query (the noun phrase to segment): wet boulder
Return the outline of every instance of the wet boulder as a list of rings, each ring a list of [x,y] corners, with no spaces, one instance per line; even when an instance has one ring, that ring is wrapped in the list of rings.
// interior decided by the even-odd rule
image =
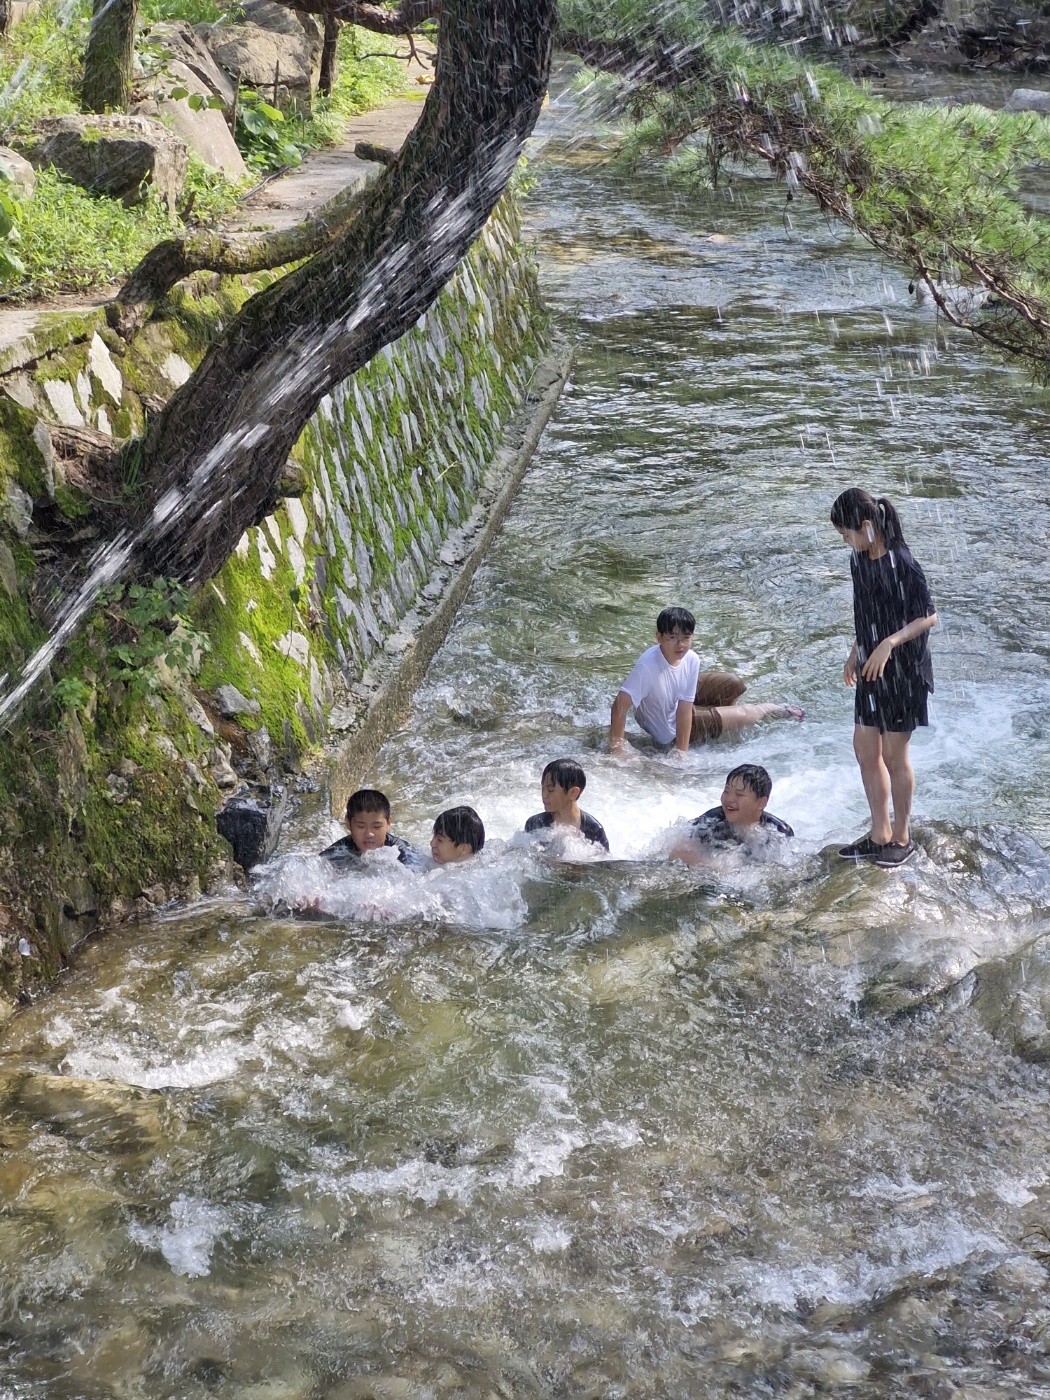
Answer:
[[[111,115],[68,115],[42,119],[29,136],[18,140],[18,150],[38,169],[53,167],[73,182],[93,193],[118,198],[130,206],[144,200],[146,188],[153,186],[170,211],[174,211],[184,188],[188,167],[188,152],[185,143],[157,121],[143,116]]]
[[[1045,114],[1050,113],[1050,92],[1025,88],[1019,88],[1014,90],[1004,105],[1004,110],[1012,112],[1029,111]]]
[[[1033,1063],[1050,1064],[1050,937],[1042,936],[1009,957],[990,962],[979,969],[972,1006],[985,1028],[1009,1051]]]
[[[241,793],[230,799],[216,815],[216,829],[231,845],[235,860],[246,872],[269,859],[276,849],[290,794],[287,790],[276,785],[269,789],[257,789],[255,794]]]

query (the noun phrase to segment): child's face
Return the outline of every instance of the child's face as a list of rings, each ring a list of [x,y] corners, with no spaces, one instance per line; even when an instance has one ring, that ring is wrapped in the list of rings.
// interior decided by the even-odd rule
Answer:
[[[563,813],[571,812],[572,807],[581,794],[578,786],[574,786],[567,790],[560,787],[551,776],[546,776],[541,781],[541,788],[542,804],[545,811],[553,814],[556,818]]]
[[[757,823],[765,807],[767,799],[758,797],[751,789],[738,778],[727,782],[721,797],[721,805],[727,822],[733,826],[747,826]]]
[[[454,843],[446,834],[434,832],[430,845],[432,859],[438,864],[457,863],[469,859],[474,853],[469,843]]]
[[[874,541],[874,531],[870,523],[865,522],[859,530],[854,530],[843,527],[835,527],[845,543],[855,552],[862,553],[866,552]]]
[[[692,648],[693,634],[682,632],[679,628],[670,633],[656,633],[660,651],[670,666],[676,667]]]
[[[383,846],[391,826],[391,820],[380,812],[357,812],[349,820],[348,824],[352,840],[359,851],[365,852],[377,849]]]

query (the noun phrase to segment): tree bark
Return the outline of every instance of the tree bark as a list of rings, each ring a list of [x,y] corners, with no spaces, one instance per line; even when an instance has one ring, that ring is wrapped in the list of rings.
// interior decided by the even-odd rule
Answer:
[[[270,511],[287,455],[323,396],[414,325],[437,296],[477,237],[502,193],[535,124],[547,86],[556,0],[449,0],[441,18],[436,79],[418,122],[394,163],[368,190],[338,241],[249,301],[139,442],[127,449],[126,476],[143,482],[143,498],[128,539],[130,567],[176,577],[194,587],[220,569],[244,530]]]
[[[81,92],[81,108],[86,112],[126,111],[130,101],[135,33],[138,13],[138,0],[93,0],[92,16],[84,64],[84,74]]]
[[[321,96],[330,97],[337,77],[337,51],[340,28],[340,21],[332,15],[324,14],[324,35],[321,56],[318,89]]]

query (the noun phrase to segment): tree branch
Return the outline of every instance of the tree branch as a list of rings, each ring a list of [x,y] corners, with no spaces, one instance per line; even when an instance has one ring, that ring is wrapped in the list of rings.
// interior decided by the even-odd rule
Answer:
[[[710,75],[711,67],[708,57],[701,46],[673,44],[654,31],[642,39],[622,37],[614,40],[598,40],[580,32],[560,28],[556,35],[556,43],[559,48],[578,57],[589,66],[622,77],[630,83],[661,89],[673,88],[681,83],[702,81]]]
[[[442,11],[442,0],[402,0],[397,9],[364,0],[277,0],[286,7],[306,13],[328,16],[338,20],[356,25],[372,32],[388,35],[409,35],[427,21],[438,17]]]
[[[244,274],[285,266],[316,254],[335,240],[349,222],[363,194],[356,185],[340,192],[302,223],[290,229],[271,233],[234,235],[197,231],[155,245],[134,269],[115,299],[105,307],[110,326],[129,341],[175,284],[193,272],[205,271],[232,274]]]

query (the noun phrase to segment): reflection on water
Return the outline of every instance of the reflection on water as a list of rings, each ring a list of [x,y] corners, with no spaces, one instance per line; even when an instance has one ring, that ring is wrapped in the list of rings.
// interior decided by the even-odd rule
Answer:
[[[652,1396],[1050,1396],[1047,1298],[1050,879],[1045,773],[1050,735],[1042,399],[909,303],[904,278],[812,215],[796,212],[765,179],[685,202],[659,181],[614,179],[564,146],[555,150],[528,213],[549,298],[580,344],[577,373],[516,506],[402,732],[382,750],[371,779],[393,798],[394,830],[425,849],[435,813],[459,802],[478,808],[491,838],[481,859],[452,870],[408,870],[380,859],[344,878],[311,856],[340,829],[307,811],[251,897],[212,902],[94,944],[55,995],[16,1018],[0,1077],[0,1396],[79,1397]],[[901,872],[844,866],[823,848],[861,831],[866,810],[850,749],[852,701],[839,680],[850,631],[848,560],[826,518],[831,499],[854,480],[893,496],[938,604],[933,725],[915,739],[919,857]],[[693,606],[703,659],[741,671],[753,697],[805,704],[806,724],[774,724],[676,763],[644,749],[622,764],[602,751],[610,700],[668,601]],[[729,766],[763,761],[775,778],[771,804],[798,832],[779,863],[733,859],[719,869],[688,870],[663,860],[678,823],[716,803]],[[583,804],[608,830],[613,858],[556,863],[514,834],[538,807],[541,767],[562,752],[580,756],[589,777]],[[289,911],[316,892],[337,922],[308,922]]]

